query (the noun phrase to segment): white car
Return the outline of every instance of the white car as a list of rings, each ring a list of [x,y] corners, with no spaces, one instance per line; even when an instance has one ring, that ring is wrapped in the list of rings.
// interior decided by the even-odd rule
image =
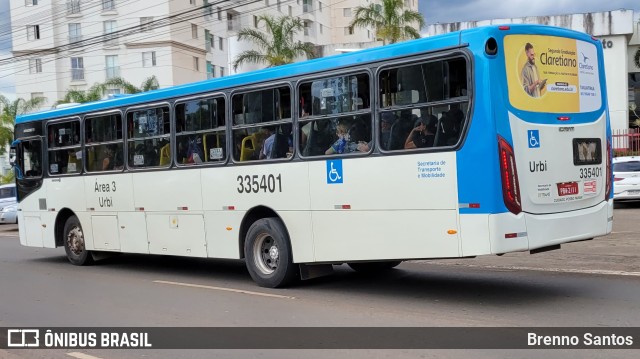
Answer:
[[[614,195],[614,200],[624,200],[622,199],[636,200],[640,200],[640,157],[636,156],[628,156],[624,157],[617,157],[613,159],[613,167],[614,181],[613,185]]]
[[[0,224],[16,224],[17,222],[17,204],[12,204],[5,207],[4,207],[0,213]]]
[[[17,203],[16,192],[16,184],[7,184],[5,185],[0,185],[0,212],[4,207]]]

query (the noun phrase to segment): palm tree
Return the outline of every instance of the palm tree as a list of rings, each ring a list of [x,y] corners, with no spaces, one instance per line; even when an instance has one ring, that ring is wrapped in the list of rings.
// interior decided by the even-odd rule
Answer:
[[[124,92],[130,94],[154,90],[159,88],[159,84],[157,79],[154,75],[144,80],[140,88],[136,87],[124,79],[120,77],[113,78],[108,80],[103,83],[97,83],[92,86],[86,91],[72,90],[68,90],[63,99],[58,101],[54,105],[54,107],[59,104],[70,103],[83,103],[101,100],[104,96],[108,86],[114,86],[123,88]]]
[[[0,154],[4,154],[6,145],[12,142],[14,137],[14,132],[13,132],[16,116],[24,114],[40,108],[40,106],[47,100],[42,97],[38,97],[28,100],[20,98],[13,101],[11,101],[4,96],[0,94]]]
[[[154,74],[143,81],[140,87],[137,87],[132,84],[124,79],[120,77],[113,78],[106,81],[103,85],[110,86],[114,86],[122,88],[125,92],[123,93],[132,94],[154,90],[159,89],[159,84],[157,79]]]
[[[248,50],[241,53],[237,56],[233,62],[234,71],[243,63],[250,63],[265,64],[270,67],[291,63],[299,56],[306,56],[307,59],[316,57],[312,44],[292,41],[296,33],[304,28],[302,20],[288,16],[282,16],[277,18],[267,15],[262,15],[258,17],[258,24],[264,22],[270,37],[260,31],[250,28],[244,28],[239,31],[238,36],[238,41],[247,40],[254,43],[259,50]]]
[[[410,10],[403,10],[403,0],[382,0],[382,6],[375,4],[371,4],[366,7],[356,7],[354,18],[349,26],[352,31],[354,27],[371,27],[375,28],[377,37],[383,40],[384,44],[397,42],[409,39],[415,39],[420,38],[419,30],[425,26],[425,20],[421,13]],[[417,28],[411,24],[418,24]]]
[[[70,103],[83,103],[101,100],[106,90],[105,84],[97,83],[92,86],[86,91],[69,89],[63,99],[56,102],[53,107],[59,104]]]

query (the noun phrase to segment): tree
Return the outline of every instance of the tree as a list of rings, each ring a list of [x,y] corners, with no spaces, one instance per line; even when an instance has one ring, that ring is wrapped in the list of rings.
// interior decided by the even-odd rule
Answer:
[[[382,6],[375,4],[371,4],[365,7],[356,6],[354,18],[349,26],[352,31],[354,27],[373,27],[378,38],[382,39],[384,44],[397,42],[409,39],[415,39],[420,38],[419,30],[425,26],[425,20],[421,13],[410,10],[403,10],[403,0],[382,0]],[[417,28],[411,24],[418,24]]]
[[[114,86],[122,88],[126,94],[132,94],[154,90],[159,89],[159,84],[157,78],[153,75],[144,80],[140,87],[137,87],[131,84],[131,83],[120,77],[113,78],[106,81],[103,85],[110,86]]]
[[[6,151],[6,146],[12,142],[14,138],[14,131],[15,118],[20,115],[27,113],[40,108],[40,107],[46,100],[45,98],[39,97],[27,100],[21,98],[11,101],[4,96],[0,94],[0,154],[4,154]]]
[[[97,83],[92,86],[86,91],[76,90],[68,90],[63,99],[56,102],[53,107],[59,104],[70,103],[83,103],[101,100],[106,90],[105,84]]]
[[[304,28],[302,20],[288,16],[282,16],[277,18],[267,15],[262,15],[258,17],[258,24],[264,22],[270,37],[256,29],[248,28],[244,28],[239,31],[238,36],[238,41],[247,40],[254,43],[259,50],[248,50],[241,53],[234,59],[233,64],[234,70],[245,63],[250,63],[265,64],[270,67],[293,63],[295,59],[300,56],[304,56],[308,59],[315,57],[313,46],[311,44],[293,41],[294,35]]]
[[[8,184],[15,183],[15,173],[13,170],[9,170],[6,175],[0,177],[0,184]]]
[[[90,87],[87,91],[75,90],[68,90],[63,99],[56,102],[53,107],[59,104],[70,103],[83,103],[101,100],[109,86],[114,86],[122,88],[126,94],[131,94],[158,89],[159,85],[157,78],[154,75],[144,80],[140,88],[136,87],[124,79],[120,77],[113,78],[108,80],[103,83],[97,83]]]

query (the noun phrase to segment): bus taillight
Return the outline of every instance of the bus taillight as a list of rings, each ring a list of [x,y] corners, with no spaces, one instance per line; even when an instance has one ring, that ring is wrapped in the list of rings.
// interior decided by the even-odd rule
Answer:
[[[605,201],[609,200],[611,194],[612,184],[611,177],[612,179],[612,170],[611,157],[612,159],[611,152],[612,152],[610,139],[608,139],[607,142],[607,149],[606,172],[606,178],[605,197]]]
[[[510,212],[517,214],[522,211],[519,185],[516,166],[514,153],[512,148],[506,140],[499,136],[498,136],[500,168],[502,183],[502,187],[503,197],[505,205]]]

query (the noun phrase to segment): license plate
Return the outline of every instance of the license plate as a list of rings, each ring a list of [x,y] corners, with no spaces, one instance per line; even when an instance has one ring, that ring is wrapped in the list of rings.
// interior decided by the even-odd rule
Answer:
[[[630,190],[626,192],[628,193],[626,194],[631,195],[638,195],[640,194],[640,190]]]
[[[579,191],[578,188],[578,183],[576,182],[567,182],[563,183],[559,183],[557,184],[558,194],[560,196],[577,195]]]

